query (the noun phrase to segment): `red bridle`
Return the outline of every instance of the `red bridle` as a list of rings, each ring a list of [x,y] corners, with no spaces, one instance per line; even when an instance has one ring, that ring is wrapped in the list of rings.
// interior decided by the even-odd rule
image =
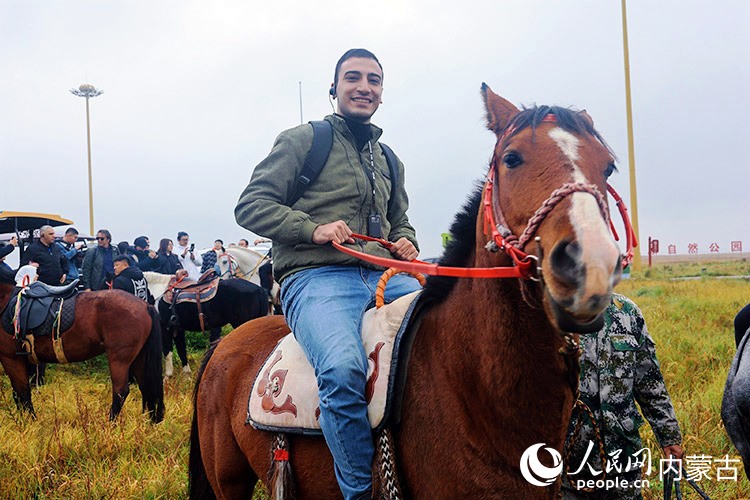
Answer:
[[[332,241],[333,246],[340,251],[370,263],[385,267],[392,267],[400,270],[438,276],[481,278],[510,278],[539,279],[538,256],[529,254],[522,250],[533,237],[541,223],[550,211],[566,197],[576,192],[588,193],[595,197],[603,216],[613,233],[615,240],[619,242],[619,237],[611,220],[604,196],[594,184],[568,183],[553,191],[531,218],[520,237],[516,237],[508,227],[496,197],[496,181],[497,159],[493,157],[484,188],[482,203],[484,211],[484,232],[491,237],[486,247],[490,251],[504,251],[512,260],[514,265],[509,267],[473,268],[447,267],[418,260],[408,261],[378,257],[345,247]],[[624,202],[611,185],[607,184],[607,190],[614,198],[624,223],[627,248],[622,261],[623,268],[631,262],[637,242]],[[393,245],[388,241],[354,233],[353,238],[381,243],[387,249]],[[554,115],[547,115],[542,121],[549,122],[556,121]],[[508,128],[500,139],[504,140],[514,129]]]

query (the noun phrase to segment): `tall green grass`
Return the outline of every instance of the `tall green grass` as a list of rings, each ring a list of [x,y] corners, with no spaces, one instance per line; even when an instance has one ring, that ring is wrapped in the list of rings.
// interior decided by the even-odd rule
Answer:
[[[107,419],[111,398],[111,389],[106,361],[102,357],[83,363],[49,366],[47,385],[32,391],[38,418],[33,420],[15,410],[8,378],[0,375],[0,499],[154,498],[187,499],[187,462],[193,376],[182,374],[176,357],[175,376],[165,384],[166,414],[164,422],[153,426],[141,412],[140,392],[134,385],[119,421],[110,424]],[[720,417],[721,400],[725,379],[734,354],[733,317],[750,299],[750,282],[745,280],[717,279],[674,281],[666,278],[675,274],[674,266],[658,279],[639,277],[622,281],[617,290],[632,298],[643,310],[649,330],[657,343],[657,353],[685,438],[684,445],[688,454],[738,457],[723,428]],[[700,485],[715,499],[750,498],[750,486],[740,465],[738,482],[701,481]],[[189,334],[190,362],[195,374],[207,344],[205,337]],[[658,468],[659,449],[647,424],[642,430],[644,441],[652,450],[654,465]],[[647,499],[661,498],[661,483],[652,475],[651,490],[644,493]],[[255,498],[267,498],[259,488]],[[686,499],[698,497],[687,491]]]
[[[750,281],[739,279],[670,280],[632,279],[621,282],[617,291],[632,298],[643,311],[649,331],[656,342],[657,354],[675,409],[683,433],[686,455],[709,455],[718,460],[728,454],[732,458],[739,458],[724,429],[720,415],[723,391],[730,364],[735,353],[733,322],[735,314],[750,301]],[[712,481],[701,480],[698,484],[714,499],[750,498],[750,487],[741,463],[738,467],[738,481],[716,481],[714,467],[711,471]],[[658,459],[661,453],[649,426],[645,425],[641,432],[645,442],[652,450],[653,462],[658,471]],[[652,490],[646,494],[646,498],[662,498],[662,483],[652,480]]]

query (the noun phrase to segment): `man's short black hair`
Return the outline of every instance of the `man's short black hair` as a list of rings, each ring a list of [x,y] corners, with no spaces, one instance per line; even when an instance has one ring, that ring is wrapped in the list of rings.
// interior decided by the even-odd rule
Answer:
[[[178,243],[180,239],[186,236],[189,236],[188,233],[184,232],[185,231],[181,231],[177,233],[177,239]]]
[[[121,255],[116,256],[113,258],[113,262],[126,261],[128,264],[129,265],[131,264],[131,260],[129,256],[124,254],[119,254]]]
[[[342,65],[348,59],[357,57],[360,58],[366,58],[373,59],[378,64],[383,74],[383,69],[381,64],[378,59],[373,53],[366,49],[360,48],[353,48],[345,52],[339,59],[335,68],[333,93],[335,94],[337,90],[337,87],[339,72]]]
[[[78,235],[79,233],[79,232],[76,228],[72,227],[66,228],[65,235],[73,234],[74,235]]]
[[[148,238],[145,236],[140,236],[134,239],[134,246],[137,247],[144,248],[144,249],[148,246],[149,246]]]

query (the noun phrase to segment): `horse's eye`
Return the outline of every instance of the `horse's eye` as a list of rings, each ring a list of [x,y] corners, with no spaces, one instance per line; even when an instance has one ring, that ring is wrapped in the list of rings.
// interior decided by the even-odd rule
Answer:
[[[613,173],[619,171],[614,163],[615,162],[610,162],[604,172],[605,178],[609,178],[612,174]]]
[[[515,168],[519,166],[523,163],[523,158],[516,152],[512,151],[505,154],[502,159],[504,164],[511,169]]]

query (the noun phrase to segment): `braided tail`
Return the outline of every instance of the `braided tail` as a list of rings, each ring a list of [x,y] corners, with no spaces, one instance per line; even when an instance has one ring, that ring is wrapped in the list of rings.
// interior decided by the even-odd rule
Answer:
[[[279,432],[274,439],[271,460],[271,466],[268,475],[268,483],[270,487],[272,499],[277,500],[290,500],[294,499],[296,494],[294,480],[291,465],[289,461],[289,445],[285,434]]]

